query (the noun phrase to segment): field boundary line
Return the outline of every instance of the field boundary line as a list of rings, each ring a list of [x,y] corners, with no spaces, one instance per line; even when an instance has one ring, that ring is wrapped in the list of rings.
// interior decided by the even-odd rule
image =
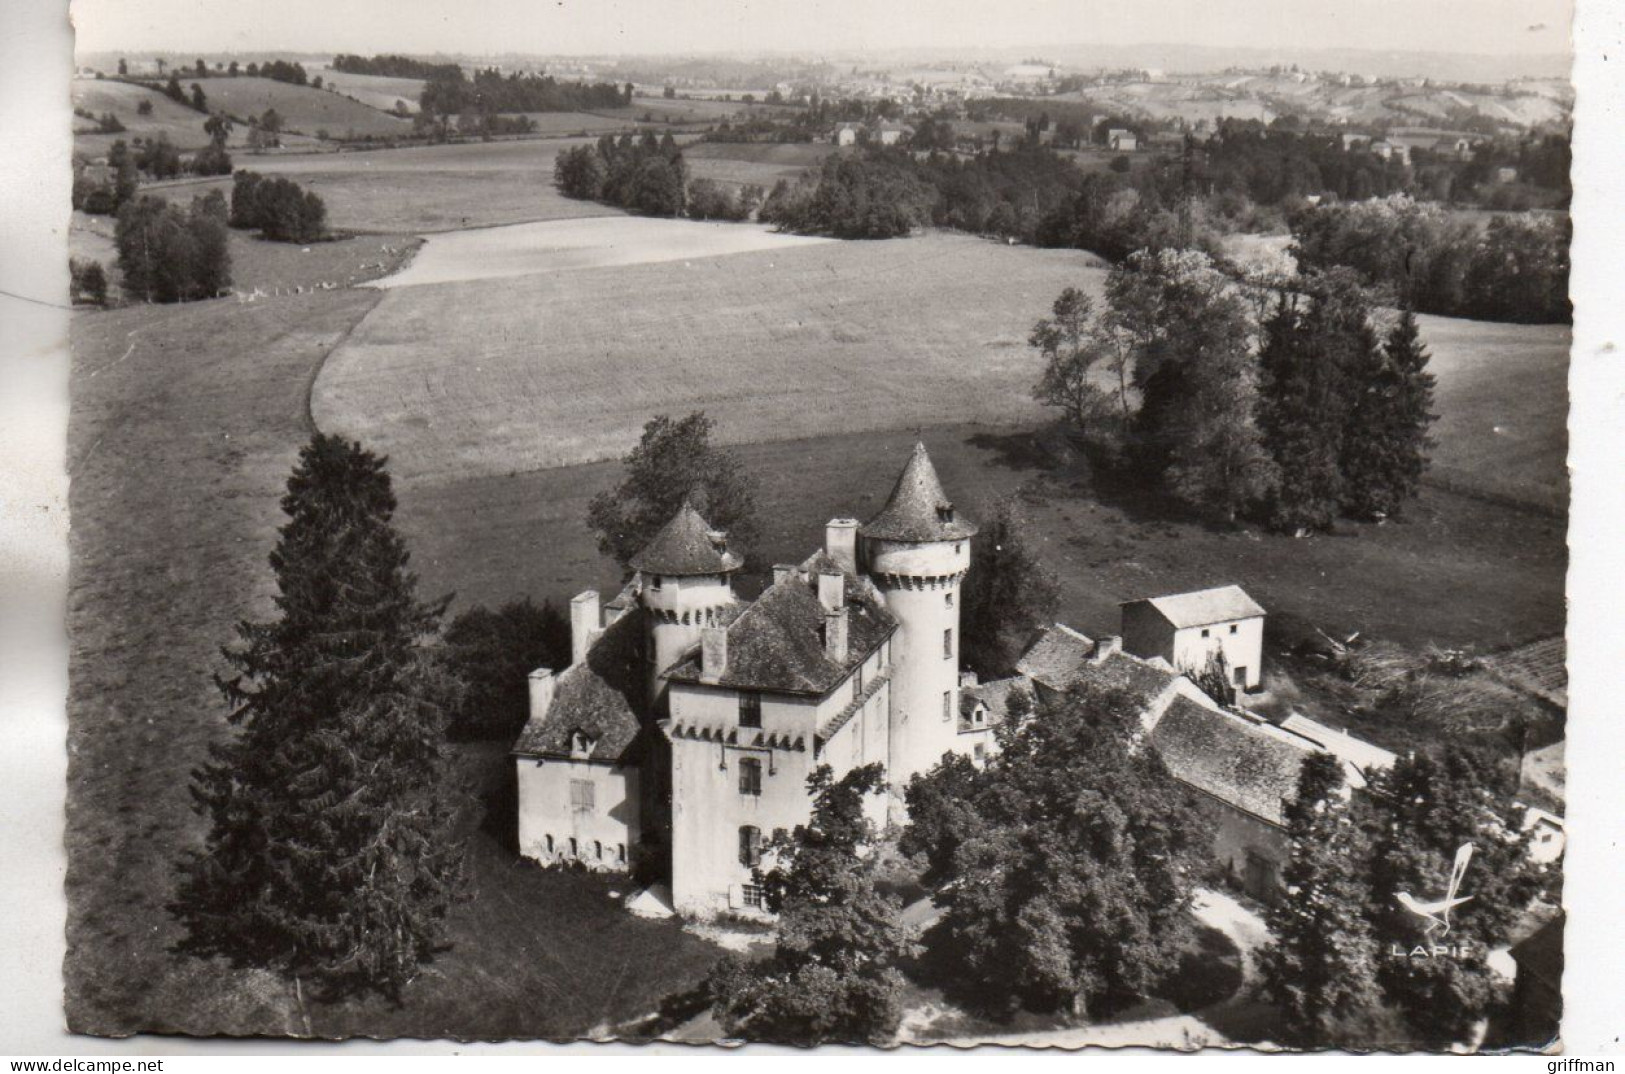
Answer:
[[[314,436],[321,431],[314,418],[313,411],[313,397],[316,384],[330,357],[347,342],[357,328],[371,316],[386,295],[384,289],[356,287],[349,290],[367,290],[377,295],[378,299],[339,336],[314,364],[307,377],[304,389],[301,420],[307,434]]]

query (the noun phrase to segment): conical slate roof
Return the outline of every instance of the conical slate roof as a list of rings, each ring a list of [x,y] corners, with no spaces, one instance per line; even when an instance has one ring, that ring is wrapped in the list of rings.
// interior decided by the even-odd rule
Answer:
[[[723,535],[710,526],[689,501],[685,500],[678,512],[655,536],[646,547],[630,559],[630,566],[636,571],[669,576],[691,576],[729,573],[741,568],[743,561],[739,555],[727,550]]]
[[[923,443],[918,442],[884,508],[872,519],[860,527],[859,533],[866,538],[910,542],[925,542],[966,539],[978,532],[975,524],[959,515],[945,493]]]

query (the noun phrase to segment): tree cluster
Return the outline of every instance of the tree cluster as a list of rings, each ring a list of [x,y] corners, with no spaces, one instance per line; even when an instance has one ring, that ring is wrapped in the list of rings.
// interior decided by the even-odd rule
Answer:
[[[1572,318],[1568,294],[1570,224],[1566,216],[1538,213],[1494,216],[1484,227],[1450,218],[1440,207],[1400,195],[1363,202],[1314,206],[1292,216],[1293,254],[1303,269],[1352,268],[1366,284],[1387,290],[1402,304],[1426,313],[1528,323],[1562,323]]]
[[[280,60],[271,60],[257,65],[250,63],[245,72],[251,77],[256,76],[295,85],[306,85],[308,81],[307,72],[300,63]]]
[[[987,681],[1011,674],[1017,659],[1040,629],[1049,624],[1059,602],[1059,581],[1042,563],[1026,537],[1030,531],[1019,516],[1015,499],[1001,501],[988,518],[983,520],[977,539],[973,543],[971,564],[961,592],[961,663]]]
[[[729,955],[714,968],[706,983],[714,1014],[726,1035],[761,1042],[810,1046],[823,1043],[888,1044],[901,1021],[902,978],[896,966],[908,953],[907,933],[900,920],[900,901],[876,888],[873,865],[876,831],[865,815],[865,799],[885,792],[883,766],[872,764],[854,769],[836,782],[828,766],[816,768],[807,783],[814,800],[811,818],[768,848],[777,860],[771,869],[757,872],[769,909],[778,914],[773,954],[756,962]]]
[[[108,297],[108,282],[104,268],[99,261],[70,258],[70,300],[75,304],[81,303],[105,307]]]
[[[608,82],[589,83],[561,81],[551,76],[514,72],[504,75],[494,68],[479,70],[469,79],[459,67],[449,66],[432,75],[420,96],[420,107],[424,112],[441,115],[454,115],[466,112],[504,113],[589,111],[619,107],[629,102],[619,84]]]
[[[571,642],[569,621],[549,601],[537,606],[527,598],[507,603],[494,610],[479,605],[457,616],[444,633],[443,656],[447,672],[464,685],[462,696],[449,718],[448,733],[453,739],[493,739],[511,743],[523,727],[529,714],[528,675],[539,667],[561,672],[570,662]]]
[[[319,434],[303,448],[281,504],[287,517],[270,560],[277,586],[276,619],[238,624],[236,644],[222,650],[231,674],[217,677],[235,733],[210,749],[209,760],[193,773],[192,796],[209,827],[202,847],[184,857],[173,911],[187,928],[184,951],[270,970],[332,996],[372,989],[396,999],[444,939],[444,919],[461,881],[462,848],[454,836],[444,768],[444,713],[451,688],[428,647],[444,605],[418,602],[405,546],[391,524],[396,501],[382,459],[343,439]]]
[[[1189,902],[1208,853],[1209,835],[1194,805],[1169,776],[1156,752],[1139,746],[1139,710],[1132,698],[1117,690],[1080,689],[1053,701],[1040,701],[1036,714],[1017,705],[998,731],[1001,749],[981,770],[964,757],[950,756],[906,788],[910,819],[900,849],[925,858],[928,879],[942,883],[935,898],[944,915],[924,936],[927,960],[969,1000],[996,1013],[1027,1010],[1101,1013],[1150,995],[1178,966],[1190,932]]]
[[[453,63],[440,64],[399,55],[387,54],[366,57],[350,54],[338,54],[330,64],[335,71],[364,75],[426,80],[450,78],[461,75],[461,68]]]
[[[589,504],[587,524],[596,535],[599,551],[624,566],[672,519],[686,499],[691,501],[711,525],[727,533],[731,547],[748,549],[759,536],[755,501],[756,483],[732,455],[711,445],[715,422],[700,411],[679,419],[660,414],[645,425],[638,445],[622,459],[626,474],[617,488],[598,494]]]
[[[627,133],[618,140],[606,134],[594,144],[579,146],[561,153],[555,161],[554,181],[558,189],[567,197],[598,201],[650,216],[682,216],[687,206],[688,173],[682,154],[669,133],[658,140],[647,130],[638,139]]]
[[[1312,1048],[1372,1042],[1372,1024],[1396,1016],[1404,1022],[1408,1042],[1440,1050],[1473,1039],[1476,1027],[1506,1001],[1508,989],[1488,963],[1490,952],[1506,944],[1518,919],[1547,882],[1544,869],[1528,859],[1528,837],[1504,811],[1493,781],[1469,752],[1412,753],[1373,777],[1367,792],[1353,794],[1345,784],[1341,763],[1319,754],[1305,760],[1296,795],[1286,811],[1290,856],[1283,874],[1285,892],[1267,914],[1274,940],[1259,959],[1266,992],[1283,1010],[1291,1042]],[[1471,898],[1448,911],[1448,933],[1404,904],[1443,897],[1466,847],[1462,892]],[[1451,957],[1417,955],[1416,948],[1449,943]]]
[[[206,197],[194,198],[189,209],[182,209],[161,198],[146,195],[126,202],[119,211],[114,232],[123,291],[130,300],[166,303],[215,297],[230,288],[231,280],[225,200],[217,190]]]
[[[1169,249],[1136,252],[1108,275],[1105,311],[1096,316],[1087,297],[1070,288],[1057,299],[1052,316],[1037,323],[1029,342],[1045,357],[1045,370],[1032,389],[1036,400],[1059,409],[1078,433],[1113,461],[1120,452],[1185,504],[1232,521],[1246,514],[1288,533],[1329,529],[1339,514],[1364,519],[1394,518],[1417,492],[1431,449],[1433,379],[1414,315],[1406,311],[1387,333],[1379,333],[1369,294],[1352,271],[1340,270],[1260,283],[1252,297],[1267,313],[1261,319],[1242,290],[1199,251]]]
[[[882,239],[908,235],[915,227],[930,222],[936,192],[921,179],[911,157],[905,152],[876,150],[862,156],[840,154],[828,156],[817,174],[809,173],[793,184],[781,179],[762,206],[758,219],[796,233],[828,235],[846,239]]]
[[[231,228],[259,229],[263,237],[274,241],[305,243],[320,241],[327,236],[325,205],[320,197],[291,180],[280,177],[269,177],[244,169],[235,173],[231,199],[229,221]]]

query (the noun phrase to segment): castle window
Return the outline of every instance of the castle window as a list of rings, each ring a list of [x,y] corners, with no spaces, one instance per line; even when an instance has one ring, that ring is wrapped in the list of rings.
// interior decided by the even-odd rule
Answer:
[[[742,900],[747,907],[759,909],[765,908],[766,903],[764,890],[761,885],[751,884],[746,884],[741,886],[741,894]]]
[[[660,591],[662,588],[662,577],[657,574],[650,576],[650,589],[654,591]]]
[[[863,672],[864,666],[861,662],[855,670],[853,678],[854,692],[854,698],[858,697],[862,693],[864,686],[864,676]]]
[[[571,753],[578,755],[586,755],[590,754],[596,741],[583,732],[578,730],[572,733],[571,740]]]
[[[603,846],[601,841],[595,840],[593,845],[594,847],[594,855],[596,859],[601,861],[603,858]]]
[[[761,698],[759,694],[752,692],[741,692],[738,696],[738,719],[741,727],[758,728],[762,727],[761,716]]]
[[[571,837],[569,840],[569,855],[573,858],[578,857],[578,843],[577,838]]]
[[[952,719],[952,690],[943,692],[942,707],[942,718],[946,721]]]
[[[760,759],[746,758],[739,762],[739,790],[742,795],[760,796],[762,792],[762,768]]]
[[[954,606],[954,593],[950,590],[945,593],[945,606],[950,608]]]
[[[1239,630],[1238,624],[1231,624],[1229,627],[1229,633],[1232,635],[1236,635]]]
[[[944,630],[943,641],[943,654],[945,659],[952,659],[954,654],[953,644],[953,630],[951,628]]]
[[[623,843],[617,845],[617,860],[621,863],[625,863],[627,859],[626,845]]]
[[[545,844],[546,852],[551,855],[554,851],[554,838],[551,834],[545,835]]]
[[[595,788],[593,782],[586,780],[570,780],[570,799],[572,810],[580,812],[591,812],[595,807]],[[574,849],[572,845],[572,854]]]
[[[739,859],[741,864],[749,868],[754,868],[760,864],[762,854],[761,849],[762,843],[760,829],[754,826],[747,825],[739,827]]]
[[[1211,631],[1207,628],[1203,628],[1201,632],[1201,637],[1205,639],[1209,638],[1211,635]]]

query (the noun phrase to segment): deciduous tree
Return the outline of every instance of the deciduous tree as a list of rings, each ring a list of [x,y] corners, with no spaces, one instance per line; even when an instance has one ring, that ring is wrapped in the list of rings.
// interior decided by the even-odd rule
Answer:
[[[1037,631],[1048,624],[1059,602],[1059,581],[1052,572],[1045,568],[1032,548],[1013,500],[999,502],[972,545],[972,562],[962,590],[961,610],[962,634],[961,656],[964,664],[986,679],[1009,674],[1021,652]]]
[[[646,423],[638,445],[622,459],[626,474],[616,489],[598,494],[589,505],[587,524],[597,535],[599,551],[624,566],[674,516],[686,498],[693,496],[699,509],[710,524],[729,533],[731,544],[748,548],[757,538],[755,483],[730,454],[710,444],[715,422],[698,410],[679,420],[661,414]]]
[[[529,713],[528,674],[543,666],[557,672],[568,666],[571,654],[570,624],[549,601],[538,606],[526,598],[506,603],[494,611],[478,605],[457,616],[445,632],[444,656],[448,670],[464,685],[461,699],[449,723],[449,733],[453,738],[510,740],[520,732]]]

